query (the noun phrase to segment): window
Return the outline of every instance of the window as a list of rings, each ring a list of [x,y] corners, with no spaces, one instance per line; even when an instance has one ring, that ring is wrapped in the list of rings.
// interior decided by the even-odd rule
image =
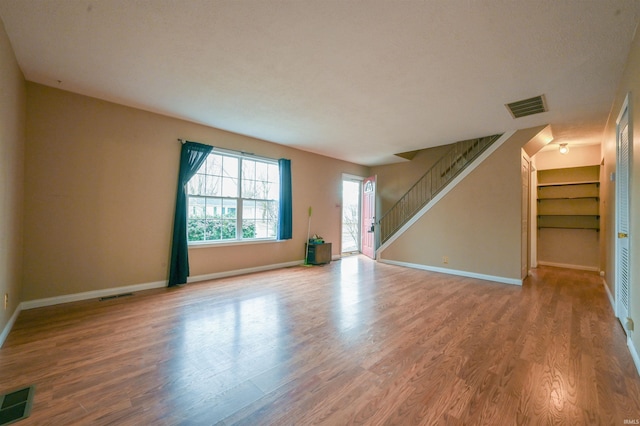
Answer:
[[[218,152],[210,153],[203,165],[188,183],[188,207],[187,230],[189,242],[205,242],[238,241],[265,239],[276,239],[278,223],[279,169],[277,161]]]

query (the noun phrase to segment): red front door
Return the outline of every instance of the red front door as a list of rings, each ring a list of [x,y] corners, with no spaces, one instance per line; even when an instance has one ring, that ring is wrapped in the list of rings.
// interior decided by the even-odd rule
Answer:
[[[363,254],[373,259],[375,258],[375,198],[376,176],[366,178],[363,182],[362,216],[361,249]]]

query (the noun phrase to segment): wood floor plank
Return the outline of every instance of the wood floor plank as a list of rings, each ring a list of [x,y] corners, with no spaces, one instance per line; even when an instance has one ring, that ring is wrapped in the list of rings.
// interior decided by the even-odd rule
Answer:
[[[86,301],[22,311],[0,352],[0,391],[36,384],[32,415],[20,425],[183,425],[191,424],[250,425],[392,425],[617,424],[640,418],[640,380],[626,345],[626,337],[613,313],[600,277],[595,273],[547,267],[537,268],[522,287],[446,275],[378,263],[357,255],[317,268],[294,267],[210,281],[171,289],[155,289],[108,301]]]

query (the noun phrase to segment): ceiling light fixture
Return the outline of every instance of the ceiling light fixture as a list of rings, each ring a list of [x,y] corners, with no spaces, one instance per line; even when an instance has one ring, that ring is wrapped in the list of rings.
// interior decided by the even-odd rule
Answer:
[[[560,154],[567,154],[569,151],[568,144],[566,143],[561,143],[559,147],[559,150]]]

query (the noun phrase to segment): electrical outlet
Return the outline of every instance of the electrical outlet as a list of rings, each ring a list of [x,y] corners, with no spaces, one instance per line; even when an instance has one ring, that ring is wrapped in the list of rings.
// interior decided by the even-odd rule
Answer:
[[[625,326],[626,330],[630,331],[634,331],[634,323],[632,318],[628,317],[627,317],[625,322]]]
[[[9,297],[8,293],[5,293],[4,298],[4,309],[6,310],[8,306]]]
[[[442,259],[442,263],[444,264],[448,264],[449,262],[449,257],[447,256],[443,256]]]

